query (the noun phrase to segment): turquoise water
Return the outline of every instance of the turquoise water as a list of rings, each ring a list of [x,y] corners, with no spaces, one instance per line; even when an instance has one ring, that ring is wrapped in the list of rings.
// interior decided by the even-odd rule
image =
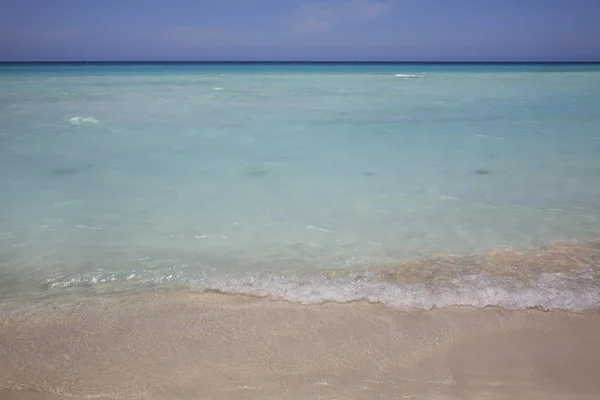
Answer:
[[[559,272],[533,271],[533,282],[465,265],[450,281],[435,287],[445,294],[438,299],[421,280],[381,281],[379,273],[409,259],[427,262],[437,257],[485,254],[506,247],[516,250],[539,249],[550,241],[561,239],[584,241],[600,237],[600,65],[590,64],[479,64],[475,65],[389,64],[140,64],[40,65],[12,64],[0,66],[0,296],[4,298],[76,291],[127,290],[159,285],[271,295],[304,302],[364,298],[425,307],[454,304],[536,306],[580,309],[600,305],[599,261],[595,257]],[[548,296],[548,288],[572,295],[569,299]],[[446,266],[436,261],[435,273],[444,275]],[[515,265],[502,265],[508,272]]]

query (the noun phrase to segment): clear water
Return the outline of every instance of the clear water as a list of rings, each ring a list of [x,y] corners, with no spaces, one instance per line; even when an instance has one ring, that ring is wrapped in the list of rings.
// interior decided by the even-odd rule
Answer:
[[[549,241],[560,239],[584,241],[600,237],[600,65],[556,65],[250,64],[94,64],[90,65],[2,65],[0,69],[0,293],[4,297],[94,288],[133,289],[149,283],[276,295],[302,301],[370,297],[373,290],[395,298],[408,290],[404,282],[387,283],[369,278],[368,283],[377,287],[364,289],[364,276],[415,258],[431,260],[439,256],[481,254],[501,248],[537,249]],[[558,291],[566,288],[587,298],[586,306],[600,305],[599,259],[591,258],[574,273],[555,271]],[[466,267],[459,276],[478,276],[477,291],[499,287],[515,299],[514,285]],[[536,299],[516,303],[537,306],[546,291],[548,274],[536,274]],[[418,304],[436,305],[429,292],[417,292]],[[336,270],[348,273],[343,282],[329,279]],[[532,284],[519,281],[519,290],[531,293]],[[458,286],[454,280],[444,290]],[[497,298],[481,304],[497,304]]]

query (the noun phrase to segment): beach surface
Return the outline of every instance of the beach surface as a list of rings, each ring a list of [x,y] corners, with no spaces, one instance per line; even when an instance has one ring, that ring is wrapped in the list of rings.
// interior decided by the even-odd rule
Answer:
[[[597,399],[600,395],[600,313],[596,310],[574,313],[530,309],[509,311],[498,308],[457,308],[405,311],[367,302],[331,303],[304,305],[247,296],[173,291],[113,297],[99,297],[25,306],[5,306],[0,314],[0,399],[206,399],[500,399]]]

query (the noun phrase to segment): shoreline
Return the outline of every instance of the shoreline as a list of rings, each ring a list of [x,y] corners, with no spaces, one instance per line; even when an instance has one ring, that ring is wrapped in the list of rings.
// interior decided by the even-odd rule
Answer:
[[[374,263],[345,268],[311,269],[282,268],[278,270],[229,270],[218,272],[192,268],[120,269],[99,269],[77,273],[58,273],[44,277],[31,276],[25,283],[14,284],[20,280],[16,274],[6,289],[0,286],[0,312],[8,306],[67,298],[105,296],[118,297],[135,293],[187,290],[196,293],[217,293],[283,300],[301,304],[347,303],[357,301],[366,301],[404,310],[426,310],[455,307],[497,307],[509,310],[537,308],[544,310],[576,312],[600,308],[600,238],[582,241],[570,240],[556,240],[534,249],[519,250],[503,247],[469,255],[435,255],[419,258],[411,258],[380,264]]]
[[[405,311],[363,301],[306,305],[239,295],[179,291],[93,298],[31,308],[25,313],[0,312],[0,398],[29,400],[70,398],[125,399],[193,399],[202,398],[247,399],[306,398],[318,399],[409,398],[462,399],[466,398],[513,399],[591,399],[600,396],[600,384],[595,373],[600,369],[600,309],[575,313],[528,309],[511,311],[490,307],[479,309],[468,307]]]

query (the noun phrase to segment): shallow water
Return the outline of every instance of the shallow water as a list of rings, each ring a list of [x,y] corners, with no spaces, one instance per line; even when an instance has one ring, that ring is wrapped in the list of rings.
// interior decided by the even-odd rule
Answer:
[[[268,295],[306,303],[366,299],[404,308],[426,308],[458,305],[553,308],[575,310],[600,307],[600,257],[596,238],[600,237],[600,75],[598,65],[235,65],[122,64],[116,65],[2,65],[0,70],[0,296],[5,299],[73,293],[120,292],[160,286]],[[560,238],[574,242],[549,245]],[[506,246],[513,250],[494,256]]]

